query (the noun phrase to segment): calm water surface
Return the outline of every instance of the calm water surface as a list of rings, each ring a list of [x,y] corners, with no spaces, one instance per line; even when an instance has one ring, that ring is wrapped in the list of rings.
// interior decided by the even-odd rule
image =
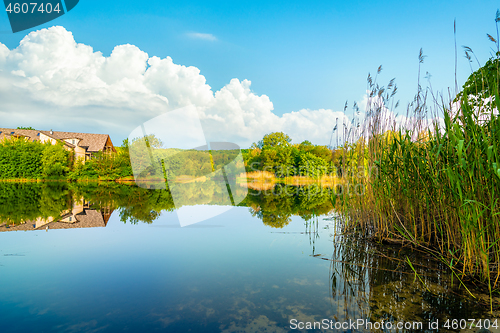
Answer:
[[[242,207],[236,207],[221,215],[182,229],[168,195],[160,191],[150,191],[126,185],[80,185],[56,184],[0,184],[0,304],[1,332],[270,332],[294,332],[292,322],[316,322],[326,319],[333,322],[361,319],[377,322],[419,321],[423,323],[423,331],[428,331],[428,321],[469,318],[492,318],[476,304],[465,301],[458,289],[432,260],[415,252],[388,247],[379,247],[354,238],[338,236],[337,223],[325,194],[308,195],[303,189],[292,188],[287,194],[258,193],[253,191]],[[410,258],[419,274],[420,280],[403,260]],[[351,329],[330,330],[320,329],[315,331],[345,332]],[[359,327],[357,331],[378,331]]]

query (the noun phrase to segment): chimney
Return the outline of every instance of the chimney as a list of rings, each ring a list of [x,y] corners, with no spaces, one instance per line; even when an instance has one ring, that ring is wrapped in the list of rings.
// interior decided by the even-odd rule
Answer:
[[[53,134],[53,130],[51,128],[50,133],[52,136]]]

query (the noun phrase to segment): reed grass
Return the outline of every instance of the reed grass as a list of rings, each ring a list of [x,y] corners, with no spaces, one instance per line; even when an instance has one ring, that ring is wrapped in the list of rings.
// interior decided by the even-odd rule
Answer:
[[[498,74],[495,81],[482,80],[480,85],[481,91],[488,91],[493,97],[486,101],[476,97],[481,92],[457,94],[455,99],[434,94],[431,88],[423,89],[420,84],[420,69],[419,65],[418,90],[414,99],[407,107],[406,120],[402,123],[390,117],[390,111],[397,107],[394,97],[397,88],[392,79],[386,87],[379,86],[375,77],[368,76],[369,100],[364,121],[344,128],[346,141],[340,149],[339,167],[348,170],[374,165],[378,168],[378,172],[367,174],[365,178],[351,173],[344,175],[347,181],[361,184],[365,190],[363,195],[348,193],[332,196],[337,208],[344,214],[344,227],[360,229],[367,235],[381,241],[396,243],[410,243],[425,249],[445,263],[459,280],[466,276],[482,281],[488,288],[491,296],[495,289],[500,289],[500,119],[498,115],[500,104]],[[499,74],[500,52],[491,60]],[[424,56],[422,50],[419,55],[419,64],[423,64]],[[466,55],[471,56],[471,50],[466,48]],[[489,75],[478,70],[479,75]]]

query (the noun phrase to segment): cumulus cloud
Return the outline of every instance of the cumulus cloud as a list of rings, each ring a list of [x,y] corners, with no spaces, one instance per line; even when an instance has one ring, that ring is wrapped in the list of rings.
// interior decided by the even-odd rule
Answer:
[[[12,50],[0,43],[0,118],[2,127],[31,126],[42,129],[108,133],[116,140],[124,139],[137,126],[163,113],[191,105],[196,107],[207,137],[210,141],[230,141],[245,147],[261,139],[264,134],[276,131],[283,131],[291,136],[294,142],[300,142],[307,139],[317,144],[328,144],[337,119],[348,119],[343,113],[325,109],[296,111],[279,116],[273,113],[273,105],[268,96],[252,93],[250,80],[233,79],[218,91],[213,92],[198,68],[176,64],[171,57],[161,58],[149,55],[135,46],[129,44],[116,46],[108,58],[90,46],[76,42],[71,32],[60,26],[32,32],[23,39],[18,47]]]
[[[187,36],[193,39],[198,39],[210,41],[215,41],[218,39],[213,35],[208,33],[190,32],[191,33],[187,33]]]

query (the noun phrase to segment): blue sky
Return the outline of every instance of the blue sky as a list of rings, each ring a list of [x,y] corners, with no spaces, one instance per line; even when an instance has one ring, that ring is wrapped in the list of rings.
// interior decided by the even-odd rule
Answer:
[[[469,65],[463,55],[462,45],[471,46],[482,65],[490,56],[493,44],[486,39],[486,32],[496,36],[494,16],[500,4],[496,1],[416,1],[318,1],[311,3],[300,1],[273,2],[265,1],[150,1],[146,3],[139,1],[106,2],[82,0],[71,12],[31,31],[58,25],[72,32],[76,41],[90,46],[108,57],[115,46],[128,43],[136,46],[150,56],[171,57],[176,64],[197,67],[213,91],[218,91],[234,78],[251,80],[251,90],[257,95],[267,95],[273,104],[275,114],[279,116],[293,111],[327,109],[342,111],[346,99],[351,103],[361,100],[366,89],[366,77],[369,72],[374,73],[380,64],[384,68],[379,83],[386,84],[394,76],[399,89],[399,98],[403,106],[411,100],[416,90],[418,65],[418,52],[421,47],[427,57],[422,68],[422,77],[429,71],[433,88],[440,92],[454,86],[454,46],[453,21],[457,21],[458,79],[460,87],[470,73]],[[6,13],[0,16],[0,42],[13,50],[28,31],[10,34]]]

